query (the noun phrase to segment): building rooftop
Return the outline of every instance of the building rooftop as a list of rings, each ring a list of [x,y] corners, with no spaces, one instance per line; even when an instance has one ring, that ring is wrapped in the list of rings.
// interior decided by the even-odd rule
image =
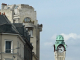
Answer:
[[[56,38],[56,40],[61,41],[59,40],[64,40],[64,37],[62,35],[58,35]]]
[[[18,33],[15,29],[14,27],[7,18],[6,15],[2,15],[4,14],[0,15],[0,33]]]
[[[22,23],[13,23],[13,24],[16,28],[21,36],[22,36],[24,40],[27,39],[30,43],[30,34],[29,36],[28,32]]]
[[[0,15],[0,25],[6,24],[10,24],[5,15]]]
[[[13,24],[16,28],[21,36],[28,45],[32,48],[33,48],[30,42],[30,34],[29,36],[28,32],[25,27],[22,23],[13,23]]]
[[[0,25],[0,33],[12,33],[19,34],[13,29],[11,24],[2,24],[4,25]]]

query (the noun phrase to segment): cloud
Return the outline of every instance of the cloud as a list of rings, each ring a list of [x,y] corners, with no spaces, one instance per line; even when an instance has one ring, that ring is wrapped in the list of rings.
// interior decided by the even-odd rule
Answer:
[[[59,35],[63,35],[65,41],[69,40],[70,38],[75,39],[80,39],[80,35],[75,34],[77,33],[73,33],[67,34],[62,33]],[[52,39],[56,39],[57,34],[54,34],[52,37]]]

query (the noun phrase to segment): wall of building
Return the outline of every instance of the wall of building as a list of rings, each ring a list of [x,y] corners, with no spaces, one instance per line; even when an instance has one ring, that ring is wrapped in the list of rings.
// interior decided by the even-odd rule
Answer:
[[[36,19],[36,12],[30,9],[22,8],[24,9],[20,9],[19,11],[20,19],[19,23],[23,23],[24,18],[29,17],[31,18],[31,21],[35,21]]]
[[[31,6],[23,4],[19,4],[19,5],[9,5],[5,6],[5,9],[4,7],[4,5],[2,10],[0,10],[1,12],[5,12],[5,14],[11,22],[12,24],[14,19],[15,21],[15,23],[23,23],[23,21],[26,17],[30,17],[32,22],[33,20],[34,22],[33,27],[34,25],[33,30],[33,37],[30,38],[30,42],[32,43],[33,47],[33,52],[38,55],[37,56],[39,59],[40,55],[40,33],[38,25],[38,21],[36,15],[36,11],[33,10],[35,9]],[[29,27],[26,25],[29,23],[25,23],[25,27]],[[7,7],[11,7],[8,9],[6,9]],[[16,9],[14,8],[17,6],[18,6]]]
[[[31,21],[34,21],[34,25],[35,27],[33,27],[33,37],[30,38],[30,41],[32,43],[33,46],[33,52],[35,52],[35,55],[37,53],[37,55],[39,57],[40,42],[37,43],[37,38],[36,37],[39,36],[37,33],[39,33],[39,31],[37,31],[37,20],[36,20],[36,11],[35,12],[33,8],[26,8],[31,6],[26,6],[25,4],[24,9],[23,6],[20,9],[17,9],[19,13],[19,17],[21,18],[19,20],[18,23],[23,23],[23,21],[26,17],[30,17],[31,18]],[[28,24],[28,23],[25,23],[26,27],[28,26],[26,24]],[[36,35],[37,34],[37,35]],[[39,40],[39,39],[38,40]]]
[[[20,59],[24,59],[24,44],[20,37],[17,37],[17,47],[20,47],[20,49],[17,49],[17,51],[19,59],[22,58]],[[16,51],[15,50],[15,52],[16,52]]]
[[[13,54],[14,51],[14,56],[15,56],[14,60],[18,60],[16,59],[23,60],[24,58],[24,52],[23,48],[24,50],[24,45],[20,38],[19,39],[17,35],[9,35],[11,34],[7,35],[3,34],[5,35],[2,35],[2,41],[1,39],[2,43],[1,41],[2,45],[2,50],[1,55],[2,53],[1,57],[2,55],[2,60],[4,60],[6,58],[12,58]],[[9,53],[5,53],[5,41],[12,41],[11,45],[12,43],[12,48],[11,49],[16,49],[14,50],[13,51],[11,50],[13,52]],[[19,47],[21,48],[17,49],[16,48],[18,47],[18,43],[17,45],[18,42],[19,40]],[[21,47],[20,45],[21,43]],[[19,50],[19,54],[18,52]],[[1,50],[1,49],[0,48],[0,50]]]
[[[13,14],[11,10],[9,9],[2,9],[4,10],[0,10],[1,13],[5,13],[8,19],[12,22],[13,22],[13,19],[12,14]]]
[[[24,48],[25,46],[24,51],[24,57],[25,59],[23,60],[32,60],[32,51],[31,47],[27,44],[25,44]]]
[[[37,39],[36,43],[37,41],[36,50],[37,50],[36,53],[38,54],[36,54],[40,60],[40,56],[39,58],[40,54],[40,31],[38,27],[37,28],[37,35],[36,33],[37,37],[36,41]]]
[[[35,56],[34,58],[33,56],[32,60],[36,60]]]
[[[1,53],[2,49],[1,51],[2,45],[2,35],[0,33],[0,60],[1,60]]]
[[[54,55],[55,59],[56,60],[65,60],[66,51],[65,51],[61,53],[60,53],[57,51],[55,51],[54,53],[55,57]]]

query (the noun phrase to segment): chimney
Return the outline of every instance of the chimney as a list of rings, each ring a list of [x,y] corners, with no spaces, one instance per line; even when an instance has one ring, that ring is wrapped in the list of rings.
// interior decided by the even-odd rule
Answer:
[[[2,14],[5,15],[5,12]]]
[[[2,2],[1,9],[4,9],[5,6],[7,6],[7,4],[3,3]]]
[[[0,14],[1,16],[1,11]]]
[[[8,4],[2,3],[2,5],[6,5]]]

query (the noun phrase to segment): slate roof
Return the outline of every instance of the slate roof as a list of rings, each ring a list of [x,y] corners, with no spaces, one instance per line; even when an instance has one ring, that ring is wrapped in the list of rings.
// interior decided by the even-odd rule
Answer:
[[[24,26],[23,23],[14,23],[12,24],[16,26],[14,27],[23,27]]]
[[[17,32],[13,29],[11,24],[2,24],[4,25],[0,25],[0,33],[13,33],[17,34]]]
[[[22,37],[26,43],[26,45],[27,43],[29,47],[30,46],[33,50],[32,44],[30,42],[30,36],[28,32],[23,24],[24,23],[13,23],[14,27],[15,26],[19,33]]]
[[[6,24],[10,24],[10,23],[5,15],[0,15],[0,25]]]
[[[24,40],[27,39],[30,43],[30,34],[29,36],[28,32],[22,23],[15,23],[12,25],[14,25],[20,34],[23,38]]]
[[[0,15],[0,33],[16,33],[17,34],[18,33],[16,29],[14,27],[10,22],[6,16],[4,15]]]

